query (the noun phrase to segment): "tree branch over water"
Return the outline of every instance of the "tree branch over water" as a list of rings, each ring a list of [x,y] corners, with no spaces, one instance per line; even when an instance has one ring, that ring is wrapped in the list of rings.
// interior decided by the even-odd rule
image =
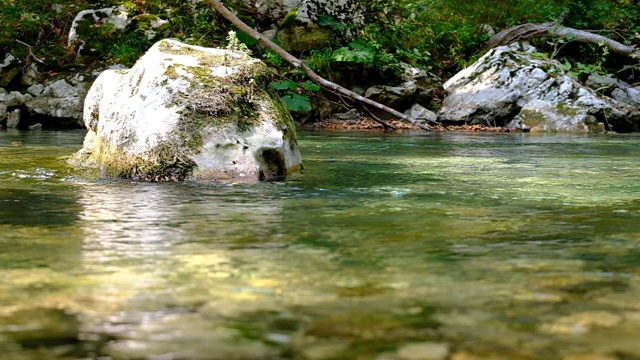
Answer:
[[[320,76],[311,69],[302,61],[289,53],[260,33],[246,24],[224,6],[220,0],[205,0],[210,6],[239,29],[258,41],[259,44],[271,50],[276,53],[293,66],[299,68],[314,82],[332,91],[343,95],[386,112],[402,120],[410,123],[426,131],[431,131],[431,128],[422,124],[416,120],[396,110],[367,98],[347,89]]]

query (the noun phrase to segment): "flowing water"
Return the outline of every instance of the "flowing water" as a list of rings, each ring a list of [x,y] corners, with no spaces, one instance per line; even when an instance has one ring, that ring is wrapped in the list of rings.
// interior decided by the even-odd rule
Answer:
[[[61,157],[80,149],[84,132],[0,132],[0,359],[440,359],[463,360],[486,359],[640,359],[640,135],[571,136],[567,135],[424,133],[299,133],[306,170],[286,181],[238,185],[194,182],[157,184],[97,179],[94,173],[70,169]]]

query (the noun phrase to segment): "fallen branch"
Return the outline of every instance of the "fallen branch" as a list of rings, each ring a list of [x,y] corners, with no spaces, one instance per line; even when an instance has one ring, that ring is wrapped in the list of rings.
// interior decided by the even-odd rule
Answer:
[[[302,61],[289,53],[260,33],[246,24],[224,6],[220,0],[205,0],[210,6],[239,29],[258,41],[258,43],[276,53],[293,66],[299,68],[314,82],[330,90],[344,95],[363,103],[384,111],[400,119],[408,122],[426,131],[431,131],[431,128],[426,126],[396,110],[355,93],[337,84],[323,78],[317,74]]]
[[[562,26],[555,22],[536,24],[531,23],[519,25],[506,29],[491,37],[488,41],[485,47],[490,49],[502,45],[507,45],[511,43],[536,37],[542,37],[569,38],[573,41],[605,46],[612,52],[621,55],[630,57],[636,59],[640,59],[640,51],[634,46],[629,46],[604,36],[587,31]]]

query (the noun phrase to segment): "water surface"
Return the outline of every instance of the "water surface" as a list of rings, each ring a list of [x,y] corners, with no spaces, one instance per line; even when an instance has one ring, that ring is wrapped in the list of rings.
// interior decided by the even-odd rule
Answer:
[[[157,184],[97,179],[94,173],[69,169],[61,158],[81,148],[84,132],[0,132],[0,359],[381,359],[640,359],[640,168],[637,163],[640,135],[573,136],[569,135],[422,133],[300,133],[300,144],[306,169],[286,181],[236,185],[194,182]]]

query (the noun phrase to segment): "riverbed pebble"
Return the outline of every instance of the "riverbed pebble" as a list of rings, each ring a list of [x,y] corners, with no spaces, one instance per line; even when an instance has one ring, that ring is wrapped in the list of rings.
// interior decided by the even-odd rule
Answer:
[[[449,344],[434,342],[423,342],[419,343],[411,343],[404,345],[398,349],[398,355],[400,359],[405,360],[441,360],[446,359],[449,354]]]
[[[562,317],[551,323],[545,324],[541,326],[541,331],[548,333],[559,334],[578,334],[585,333],[594,328],[611,328],[619,325],[622,321],[622,317],[616,314],[604,311],[592,311],[588,312],[584,312]]]

